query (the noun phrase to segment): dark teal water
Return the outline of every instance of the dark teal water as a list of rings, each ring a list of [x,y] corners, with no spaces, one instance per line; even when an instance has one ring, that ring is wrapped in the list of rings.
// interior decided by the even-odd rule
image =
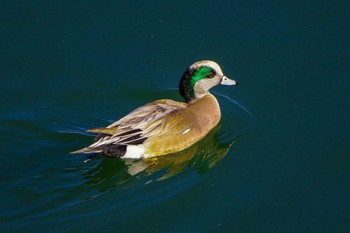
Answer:
[[[0,232],[311,232],[350,232],[349,194],[350,190],[349,101],[350,71],[349,26],[349,4],[344,1],[330,2],[230,1],[154,2],[104,1],[1,1],[0,6],[0,50],[1,102],[0,129],[1,134],[0,193]],[[222,108],[223,117],[219,127],[198,144],[183,152],[162,160],[158,164],[126,163],[120,160],[100,157],[84,164],[85,155],[69,155],[70,151],[83,147],[92,142],[92,135],[85,134],[83,130],[107,125],[142,104],[161,98],[181,99],[175,89],[180,77],[187,65],[201,59],[211,59],[218,62],[227,76],[236,79],[241,85],[237,87],[218,87],[214,89]]]

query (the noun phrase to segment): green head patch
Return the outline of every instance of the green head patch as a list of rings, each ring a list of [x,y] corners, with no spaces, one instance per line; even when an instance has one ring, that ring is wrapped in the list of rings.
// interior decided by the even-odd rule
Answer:
[[[201,67],[198,70],[194,71],[189,81],[190,88],[193,90],[194,87],[197,81],[198,81],[205,78],[210,78],[214,77],[215,73],[212,68],[205,66]]]
[[[191,100],[195,99],[195,92],[194,88],[197,82],[200,80],[208,78],[208,79],[213,78],[216,74],[215,70],[213,68],[206,66],[201,66],[201,67],[194,69],[196,68],[188,68],[183,75],[180,81],[179,88],[180,93],[185,100],[186,102],[190,102]]]

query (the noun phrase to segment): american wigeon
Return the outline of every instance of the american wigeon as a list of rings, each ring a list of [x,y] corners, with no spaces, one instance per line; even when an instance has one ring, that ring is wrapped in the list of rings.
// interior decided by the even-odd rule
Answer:
[[[219,65],[213,61],[205,60],[194,63],[186,69],[180,81],[179,88],[179,92],[186,102],[181,102],[165,99],[154,101],[138,108],[128,114],[119,120],[104,128],[89,129],[88,132],[98,133],[94,143],[89,146],[70,153],[102,153],[108,156],[129,159],[151,158],[180,151],[192,145],[200,140],[210,132],[219,122],[221,117],[221,113],[218,100],[208,91],[213,87],[219,84],[226,85],[237,85],[236,81],[227,78],[223,73]]]

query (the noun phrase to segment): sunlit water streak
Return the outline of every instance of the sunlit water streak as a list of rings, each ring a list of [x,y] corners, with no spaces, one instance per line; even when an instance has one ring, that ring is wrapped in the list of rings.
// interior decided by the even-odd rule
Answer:
[[[222,110],[222,119],[220,125],[205,140],[206,148],[204,144],[195,145],[181,154],[177,154],[162,161],[156,166],[134,163],[125,163],[123,160],[103,157],[98,157],[84,164],[85,155],[69,155],[69,151],[86,145],[92,142],[92,135],[85,132],[87,128],[107,125],[114,120],[104,118],[99,113],[87,116],[78,116],[74,119],[69,119],[68,113],[64,113],[67,119],[60,123],[53,123],[42,115],[30,119],[26,118],[12,120],[7,118],[0,120],[8,122],[7,130],[11,131],[16,130],[24,133],[12,136],[14,140],[23,137],[27,138],[19,142],[18,147],[11,150],[13,155],[8,162],[8,166],[2,165],[4,176],[1,184],[3,188],[0,197],[9,199],[1,208],[1,216],[2,222],[0,230],[6,230],[14,228],[26,229],[34,224],[68,223],[83,217],[98,215],[117,209],[123,217],[129,214],[127,206],[147,206],[160,203],[178,193],[189,189],[201,179],[202,175],[222,160],[228,154],[232,155],[229,149],[237,143],[239,138],[247,132],[252,121],[252,115],[240,104],[226,96],[216,94]],[[173,99],[178,98],[177,90],[152,91],[152,95],[139,92],[140,103],[144,101],[148,102],[166,96]],[[12,193],[23,193],[23,195],[10,198]],[[177,158],[186,158],[179,162]],[[188,155],[193,156],[187,160]],[[141,169],[137,170],[139,165]]]

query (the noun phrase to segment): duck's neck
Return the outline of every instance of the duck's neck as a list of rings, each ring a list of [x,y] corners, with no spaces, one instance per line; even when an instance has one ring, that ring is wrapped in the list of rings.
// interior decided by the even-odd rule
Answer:
[[[195,98],[193,87],[191,87],[190,82],[191,77],[189,71],[190,70],[186,70],[181,79],[179,85],[179,89],[180,95],[184,98],[186,103],[188,103],[192,102]]]
[[[183,88],[180,87],[179,90],[181,95],[184,99],[186,103],[191,103],[196,101],[206,96],[210,95],[210,92],[206,90],[197,90],[196,88],[195,92],[193,89],[186,89],[185,87]]]

